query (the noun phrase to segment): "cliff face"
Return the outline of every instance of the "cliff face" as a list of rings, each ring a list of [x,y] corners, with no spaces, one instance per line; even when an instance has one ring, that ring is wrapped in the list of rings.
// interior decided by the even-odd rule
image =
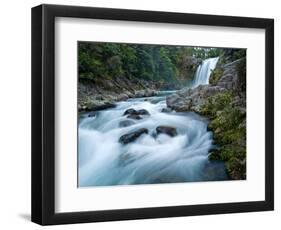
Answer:
[[[225,64],[219,63],[216,68],[212,73],[210,77],[210,85],[201,85],[193,89],[184,88],[173,95],[168,96],[166,100],[167,106],[176,111],[194,111],[209,118],[210,122],[208,128],[213,131],[214,137],[214,147],[209,156],[209,160],[225,160],[228,173],[231,178],[237,180],[246,178],[246,58],[241,58],[230,63]]]

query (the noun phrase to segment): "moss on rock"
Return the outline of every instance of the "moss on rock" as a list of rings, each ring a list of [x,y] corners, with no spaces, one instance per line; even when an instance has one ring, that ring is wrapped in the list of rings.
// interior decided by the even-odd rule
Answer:
[[[237,64],[236,69],[238,76],[238,90],[241,91],[245,92],[246,90],[246,58],[242,58],[244,59],[240,59],[242,60]]]
[[[203,115],[205,115],[211,118],[213,118],[217,117],[217,114],[222,113],[220,112],[226,108],[226,107],[230,105],[232,99],[232,95],[231,92],[227,91],[221,93],[219,93],[212,96],[208,98],[207,102],[202,105],[199,112]]]
[[[209,83],[212,85],[216,85],[219,80],[220,80],[223,75],[223,68],[219,67],[215,68],[212,72],[210,76]]]
[[[215,144],[217,145],[217,148],[210,153],[209,158],[211,160],[222,160],[226,162],[226,167],[228,174],[232,179],[240,180],[246,178],[246,126],[239,125],[246,122],[246,114],[240,111],[237,107],[233,106],[232,100],[234,95],[229,91],[225,91],[227,92],[220,93],[209,98],[207,102],[201,107],[200,113],[204,115],[209,117],[211,120],[208,126],[209,129],[213,131]]]

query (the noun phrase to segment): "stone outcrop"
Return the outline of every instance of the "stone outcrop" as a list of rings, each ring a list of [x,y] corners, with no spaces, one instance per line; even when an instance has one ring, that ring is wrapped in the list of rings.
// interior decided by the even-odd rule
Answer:
[[[122,135],[119,139],[119,142],[123,144],[128,144],[135,141],[137,139],[143,134],[148,134],[148,129],[144,128],[142,128],[140,129],[135,131],[127,134]]]
[[[177,131],[175,127],[167,126],[158,126],[156,129],[156,131],[157,135],[161,134],[165,134],[169,136],[173,137],[177,135]]]
[[[150,115],[148,111],[144,109],[136,110],[132,108],[131,109],[127,109],[124,113],[123,116],[128,115]]]
[[[245,80],[244,75],[243,78],[238,77],[240,73],[239,68],[243,68],[243,67],[245,60],[246,59],[242,58],[230,63],[223,65],[219,65],[216,69],[220,69],[221,74],[218,74],[218,75],[216,80],[212,79],[216,77],[215,72],[210,77],[210,83],[214,82],[213,84],[226,89],[229,90],[236,91],[240,90],[240,86],[243,84],[242,79]]]
[[[148,111],[144,109],[136,110],[132,108],[127,110],[126,110],[123,115],[124,116],[128,115],[127,116],[127,118],[137,120],[139,120],[143,118],[142,116],[148,116],[150,115]]]
[[[189,88],[185,88],[181,90],[177,93],[173,95],[167,96],[166,101],[168,107],[178,112],[188,111],[192,111],[199,112],[201,107],[206,101],[209,97],[221,92],[225,91],[225,89],[221,87],[217,86],[201,85],[196,88],[193,89]]]

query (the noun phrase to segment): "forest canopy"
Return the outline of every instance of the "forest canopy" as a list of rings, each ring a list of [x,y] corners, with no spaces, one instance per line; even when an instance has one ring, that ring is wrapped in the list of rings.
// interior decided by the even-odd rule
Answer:
[[[79,81],[87,80],[94,81],[98,78],[102,78],[111,79],[117,77],[124,77],[130,79],[137,77],[137,78],[147,80],[171,82],[182,80],[188,80],[194,73],[197,67],[203,59],[220,56],[223,52],[223,49],[217,48],[205,48],[181,46],[155,45],[137,44],[102,43],[89,42],[79,42],[78,47],[79,59],[78,57],[79,67]]]

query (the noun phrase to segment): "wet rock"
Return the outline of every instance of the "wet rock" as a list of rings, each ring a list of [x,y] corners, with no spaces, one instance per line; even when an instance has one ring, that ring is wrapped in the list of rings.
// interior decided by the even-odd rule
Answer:
[[[199,86],[193,89],[189,88],[185,88],[181,90],[177,93],[166,97],[166,102],[168,107],[178,112],[190,111],[199,112],[202,105],[206,103],[208,100],[208,98],[214,95],[225,91],[225,89],[221,87],[218,86],[200,85]]]
[[[137,139],[143,134],[148,134],[148,129],[144,128],[142,128],[140,129],[135,131],[124,135],[119,138],[119,142],[123,144],[128,144],[135,141]]]
[[[123,92],[130,98],[132,98],[134,96],[132,92],[128,91]]]
[[[129,114],[127,117],[127,118],[137,120],[141,120],[142,118],[140,115],[136,114]]]
[[[88,117],[95,117],[96,116],[96,112],[95,111],[91,111],[93,112],[88,113]]]
[[[124,117],[124,115],[128,115],[134,117],[141,115],[150,115],[148,111],[144,109],[136,110],[131,108],[131,109],[126,110],[123,115]],[[133,117],[132,119],[134,119]]]
[[[131,108],[132,109],[127,109],[123,114],[123,116],[128,115],[132,115],[133,114],[138,115],[137,111],[136,110]]]
[[[111,103],[97,103],[93,102],[93,103],[87,105],[83,107],[83,110],[88,111],[96,111],[103,110],[111,108],[114,108],[115,106],[115,104]]]
[[[120,127],[127,127],[135,124],[135,122],[131,120],[122,120],[124,121],[120,121],[119,126]]]
[[[172,109],[170,108],[163,108],[161,111],[161,112],[166,113],[172,112]]]
[[[142,90],[136,91],[134,96],[137,98],[144,97],[150,97],[155,96],[157,95],[157,91],[150,89],[144,89],[146,90]]]
[[[129,99],[129,96],[127,94],[123,93],[119,95],[118,95],[116,99],[118,100],[116,101],[125,101]]]
[[[98,96],[96,97],[85,97],[83,101],[84,102],[79,102],[78,107],[79,111],[95,111],[102,110],[115,107],[116,106],[112,100],[106,99],[96,99],[97,97],[100,98],[102,98]]]
[[[141,110],[137,110],[137,114],[140,115],[150,115],[150,114],[147,110],[143,109],[139,109]]]
[[[145,97],[150,97],[158,95],[157,94],[157,92],[155,90],[147,89],[145,91]]]
[[[156,131],[157,135],[161,134],[165,134],[170,136],[173,137],[177,135],[177,132],[176,128],[169,126],[158,126],[156,129]]]
[[[94,106],[89,110],[100,111],[98,110],[103,110],[116,107],[116,105],[112,103],[105,103],[103,104]]]

